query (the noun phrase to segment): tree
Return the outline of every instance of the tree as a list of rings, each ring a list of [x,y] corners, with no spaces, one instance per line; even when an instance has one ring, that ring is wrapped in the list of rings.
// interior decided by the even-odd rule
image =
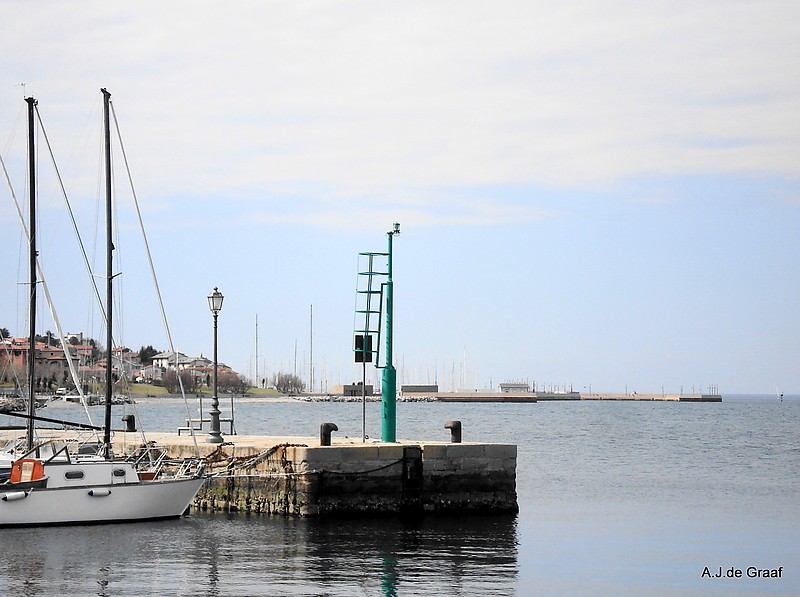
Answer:
[[[229,392],[235,394],[244,394],[250,386],[249,381],[242,376],[238,374],[230,372],[218,373],[218,389],[224,392]]]
[[[283,373],[280,372],[273,375],[273,384],[278,391],[285,394],[290,394],[302,392],[304,389],[304,383],[301,378],[293,374]]]
[[[143,366],[148,366],[152,364],[153,357],[159,353],[151,344],[147,346],[142,346],[139,351],[138,357]]]
[[[6,338],[10,338],[10,333],[8,329],[4,327],[0,329],[0,339]]]
[[[91,356],[91,361],[96,361],[100,354],[100,350],[95,339],[90,338],[87,343],[92,347]]]
[[[193,392],[196,390],[196,386],[194,378],[190,372],[186,371],[180,371],[180,382],[179,381],[178,375],[174,369],[170,369],[162,376],[161,384],[166,388],[169,393],[174,394],[180,393],[180,384],[181,381],[185,392]]]
[[[54,335],[51,330],[47,330],[44,335],[35,334],[34,337],[35,342],[43,343],[49,346],[53,345],[56,346],[60,346],[60,342]]]

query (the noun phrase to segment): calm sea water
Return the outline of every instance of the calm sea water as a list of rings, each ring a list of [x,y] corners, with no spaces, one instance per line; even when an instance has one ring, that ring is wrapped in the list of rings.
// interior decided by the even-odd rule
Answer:
[[[428,518],[414,524],[390,520],[302,520],[241,515],[197,514],[177,521],[107,526],[1,530],[0,592],[11,595],[594,595],[799,595],[800,585],[800,397],[728,397],[720,404],[649,402],[562,402],[530,404],[476,404],[402,403],[398,405],[398,437],[447,440],[446,420],[461,419],[465,441],[505,442],[519,445],[517,483],[520,511],[516,517]],[[356,403],[248,403],[237,404],[236,416],[239,433],[317,436],[320,422],[336,422],[342,435],[361,437],[361,405]],[[137,413],[147,430],[173,430],[185,413],[182,403],[170,401],[139,403]],[[379,436],[379,404],[369,404],[367,432]],[[781,578],[747,578],[747,568],[782,569]],[[703,578],[705,566],[712,574],[732,568],[742,570],[742,578]],[[47,408],[50,417],[69,408],[52,406]]]

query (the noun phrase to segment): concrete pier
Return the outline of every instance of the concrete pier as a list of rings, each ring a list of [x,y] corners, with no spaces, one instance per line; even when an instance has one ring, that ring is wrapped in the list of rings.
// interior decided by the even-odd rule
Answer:
[[[596,393],[582,394],[578,392],[510,392],[506,393],[492,392],[463,392],[459,393],[439,393],[414,396],[418,399],[428,399],[432,401],[477,403],[482,402],[515,403],[532,403],[548,401],[610,400],[615,401],[665,401],[688,402],[722,402],[722,396],[717,394],[688,394],[634,393]]]
[[[522,403],[533,403],[537,402],[537,395],[529,393],[439,393],[434,395],[435,400],[443,402],[463,402],[467,403],[474,402]]]
[[[318,440],[307,438],[262,439],[273,445],[246,446],[234,436],[230,445],[224,445],[208,457],[210,473],[220,475],[211,479],[199,494],[194,506],[200,509],[278,514],[296,516],[350,515],[436,514],[514,512],[518,510],[516,495],[516,446],[477,443],[459,444],[401,441],[393,444],[359,443],[348,440],[333,441],[332,446],[320,446]]]
[[[292,516],[462,514],[513,513],[518,511],[516,491],[516,446],[511,444],[453,443],[402,440],[395,443],[363,443],[359,440],[334,437],[331,446],[320,445],[320,438],[297,437],[225,436],[223,445],[205,444],[203,435],[197,437],[197,446],[211,476],[192,506],[200,510],[276,514]],[[163,433],[147,433],[147,440],[162,446],[170,457],[190,457],[196,454],[192,436]],[[140,434],[119,432],[114,435],[114,451],[119,454],[131,453],[142,444]],[[53,432],[54,437],[67,437],[66,432]]]
[[[633,401],[665,401],[688,402],[722,402],[722,396],[717,394],[663,394],[647,393],[641,394],[636,392],[625,394],[614,394],[598,393],[581,395],[581,400],[610,400]]]

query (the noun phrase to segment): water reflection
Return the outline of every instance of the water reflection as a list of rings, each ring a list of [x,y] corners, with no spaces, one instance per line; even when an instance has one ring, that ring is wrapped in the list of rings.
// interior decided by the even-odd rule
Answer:
[[[516,517],[478,517],[469,519],[453,518],[425,519],[421,521],[379,520],[362,521],[342,520],[297,521],[305,527],[308,550],[308,579],[322,589],[331,582],[343,582],[368,594],[396,595],[422,589],[444,594],[507,594],[515,585],[517,573],[517,542]]]
[[[384,557],[382,562],[381,585],[381,594],[385,597],[397,597],[397,589],[399,582],[398,568],[398,563],[397,559],[389,557]]]
[[[399,595],[478,594],[707,595],[798,594],[793,579],[738,579],[735,585],[710,585],[699,574],[708,562],[757,562],[767,566],[800,569],[797,529],[800,525],[800,460],[796,441],[800,418],[800,401],[730,400],[720,404],[622,403],[574,403],[504,404],[407,403],[397,413],[403,437],[445,440],[444,420],[460,419],[467,439],[518,444],[517,483],[520,518],[424,520],[420,526],[393,521],[321,521],[200,515],[175,522],[88,528],[1,530],[0,595]],[[237,414],[242,433],[315,434],[321,421],[335,421],[344,434],[360,434],[360,406],[356,404],[242,404]],[[156,431],[182,415],[176,400],[156,408],[153,401],[141,410],[144,428]],[[378,404],[368,420],[379,421]]]
[[[6,594],[31,595],[78,594],[111,596],[116,595],[335,595],[492,594],[501,595],[514,593],[518,574],[516,517],[426,519],[412,524],[395,520],[318,520],[200,514],[179,521],[103,526],[0,530],[4,551],[4,564],[0,569],[0,585]]]

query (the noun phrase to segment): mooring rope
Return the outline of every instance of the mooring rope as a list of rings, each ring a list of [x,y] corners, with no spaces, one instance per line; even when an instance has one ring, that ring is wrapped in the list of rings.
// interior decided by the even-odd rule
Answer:
[[[365,475],[387,469],[403,462],[402,458],[384,465],[370,469],[358,471],[336,471],[323,468],[298,472],[269,472],[249,474],[244,474],[238,471],[250,469],[274,456],[279,450],[291,447],[309,447],[305,444],[296,444],[286,443],[276,445],[253,457],[242,457],[238,458],[227,455],[223,450],[224,446],[233,444],[226,441],[204,459],[209,465],[217,462],[228,461],[225,471],[221,471],[217,473],[211,473],[211,478],[227,479],[232,478],[280,478],[297,477],[326,474],[345,476],[352,476]]]

